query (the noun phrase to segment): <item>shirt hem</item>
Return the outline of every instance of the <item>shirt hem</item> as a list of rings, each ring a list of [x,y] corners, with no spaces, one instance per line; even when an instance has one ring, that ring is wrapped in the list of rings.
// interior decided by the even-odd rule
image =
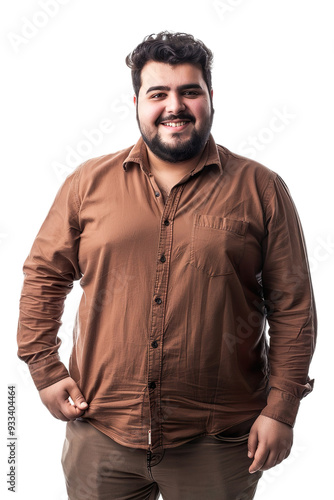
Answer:
[[[175,448],[196,439],[202,438],[206,436],[211,437],[221,433],[233,427],[259,416],[262,413],[260,412],[252,414],[252,416],[237,422],[227,427],[226,426],[219,430],[212,432],[207,432],[201,433],[185,439],[175,442],[166,444],[161,446],[162,449],[168,449]],[[94,422],[87,418],[86,420],[84,417],[84,420],[108,437],[119,444],[126,447],[133,448],[142,449],[147,450],[152,449],[152,445],[147,444],[147,445],[132,443],[126,441],[113,432],[108,429],[102,425],[94,421]],[[154,446],[153,445],[153,449],[158,447]]]

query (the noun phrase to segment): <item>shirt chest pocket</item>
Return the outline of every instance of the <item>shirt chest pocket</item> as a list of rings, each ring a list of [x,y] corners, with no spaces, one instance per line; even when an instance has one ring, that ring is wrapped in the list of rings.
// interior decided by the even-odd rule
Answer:
[[[247,232],[249,223],[245,221],[204,214],[206,215],[195,213],[194,218],[191,240],[190,251],[190,264],[194,267],[210,276],[221,276],[234,273],[243,255],[245,243],[245,236]]]

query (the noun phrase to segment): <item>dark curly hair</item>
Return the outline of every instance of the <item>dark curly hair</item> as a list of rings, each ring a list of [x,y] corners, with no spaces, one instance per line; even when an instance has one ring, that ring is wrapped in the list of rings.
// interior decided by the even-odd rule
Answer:
[[[207,48],[203,42],[195,38],[189,34],[179,32],[173,33],[166,31],[146,36],[142,42],[126,57],[126,64],[131,69],[132,81],[134,90],[137,98],[141,84],[141,72],[146,63],[150,61],[162,62],[173,65],[185,63],[199,64],[202,68],[203,77],[210,93],[212,86],[212,81],[211,72],[213,57],[211,50]]]

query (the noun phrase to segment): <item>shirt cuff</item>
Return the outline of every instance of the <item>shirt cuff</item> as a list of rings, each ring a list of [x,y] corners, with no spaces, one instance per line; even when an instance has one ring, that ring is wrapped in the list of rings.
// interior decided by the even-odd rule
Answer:
[[[36,386],[39,391],[65,378],[70,376],[68,371],[64,364],[60,360],[59,354],[55,354],[39,361],[34,363],[29,364],[30,373]]]
[[[300,403],[300,400],[291,394],[286,392],[281,391],[275,388],[271,388],[268,397],[267,402],[267,406],[262,410],[261,415],[274,419],[289,425],[292,427],[294,426],[296,418]]]

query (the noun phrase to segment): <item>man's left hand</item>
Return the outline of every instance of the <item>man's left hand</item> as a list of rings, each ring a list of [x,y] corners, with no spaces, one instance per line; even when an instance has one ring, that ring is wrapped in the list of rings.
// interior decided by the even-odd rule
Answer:
[[[248,442],[248,457],[254,459],[249,469],[250,473],[267,470],[277,465],[289,456],[293,442],[293,431],[292,427],[286,424],[268,417],[260,415],[254,423],[250,431]]]

